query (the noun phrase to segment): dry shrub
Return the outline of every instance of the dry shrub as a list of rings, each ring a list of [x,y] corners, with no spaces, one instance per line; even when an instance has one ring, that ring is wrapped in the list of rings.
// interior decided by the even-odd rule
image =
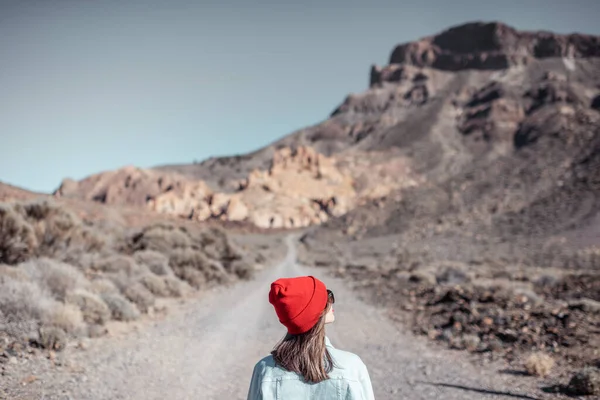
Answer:
[[[18,209],[27,217],[33,220],[39,221],[48,218],[51,214],[56,213],[57,208],[56,204],[52,201],[47,199],[38,199],[40,200],[35,200],[24,203],[19,203]]]
[[[0,276],[0,307],[5,315],[13,315],[25,318],[28,316],[40,317],[43,313],[43,308],[41,303],[37,303],[27,300],[44,299],[50,300],[49,296],[33,283],[28,281],[16,280],[8,276]]]
[[[123,293],[127,287],[131,285],[135,280],[123,272],[117,273],[107,273],[103,274],[103,277],[111,281],[113,285],[117,288],[118,292]]]
[[[463,340],[464,347],[467,351],[472,352],[478,351],[481,340],[478,335],[464,335]]]
[[[91,281],[90,287],[93,292],[97,294],[102,295],[108,293],[119,293],[119,290],[115,284],[110,280],[106,278],[98,278]]]
[[[207,258],[202,252],[191,249],[178,249],[173,252],[170,259],[170,264],[176,275],[185,280],[195,287],[200,287],[205,282],[213,282],[223,283],[228,281],[229,277],[222,264],[217,261]]]
[[[51,309],[59,304],[50,297],[46,292],[41,290],[38,286],[31,282],[15,280],[5,276],[0,278],[0,310],[3,316],[3,331],[7,332],[10,336],[23,338],[31,335],[39,326],[44,317]]]
[[[69,256],[69,252],[86,251],[98,251],[106,245],[106,239],[103,235],[89,227],[84,226],[78,217],[62,206],[49,199],[44,199],[23,203],[16,204],[16,208],[32,226],[36,236],[38,245],[36,251],[37,256],[46,256],[62,260]]]
[[[58,300],[64,300],[68,292],[87,285],[87,281],[83,275],[76,269],[72,266],[61,262],[45,258],[28,261],[18,267],[26,272],[32,281],[37,283],[40,287],[46,289]]]
[[[137,304],[140,311],[145,311],[147,307],[144,301],[140,299],[140,303],[138,305],[137,300],[133,300],[130,296],[139,297],[144,295],[138,294],[139,289],[130,289],[135,286],[141,287],[140,290],[144,290],[146,295],[147,294],[151,295],[145,287],[140,282],[141,278],[148,275],[153,275],[146,269],[142,269],[140,272],[133,275],[134,276],[128,275],[124,272],[112,273],[105,273],[103,276],[111,281],[121,294],[126,295],[124,296]]]
[[[216,227],[212,227],[203,231],[200,235],[200,243],[203,250],[208,257],[219,261],[227,272],[235,275],[243,279],[249,279],[252,275],[252,268],[245,259],[247,258],[243,250],[229,238],[225,230]]]
[[[267,259],[265,255],[261,252],[257,252],[255,253],[255,257],[254,259],[255,263],[260,264],[267,262]]]
[[[148,266],[151,271],[158,275],[165,275],[171,273],[164,261],[164,257],[167,256],[169,265],[175,274],[195,287],[200,287],[206,282],[226,282],[230,280],[229,275],[233,275],[244,278],[250,278],[254,269],[245,262],[245,255],[239,247],[232,242],[224,230],[220,228],[212,228],[200,230],[192,235],[186,228],[159,224],[145,228],[131,239],[131,249],[136,252],[134,257],[140,263]]]
[[[0,264],[0,277],[4,276],[14,280],[24,281],[28,281],[29,279],[28,275],[21,269],[17,267],[13,266],[6,265]]]
[[[87,227],[83,226],[79,231],[79,237],[83,245],[80,248],[82,251],[89,252],[99,251],[107,247],[110,241],[110,237],[104,234],[93,227]]]
[[[108,329],[105,327],[101,325],[92,324],[87,326],[87,337],[92,338],[102,337],[108,333]]]
[[[82,327],[83,321],[82,312],[75,306],[70,304],[56,303],[54,307],[50,308],[44,315],[42,321],[43,325],[59,328],[67,333],[75,333]]]
[[[165,254],[169,254],[174,249],[191,247],[192,241],[189,235],[185,229],[163,224],[157,224],[145,228],[139,233],[132,238],[132,246],[134,250],[154,250]]]
[[[53,269],[56,265],[40,270],[35,269],[45,265],[37,260],[26,263],[30,267],[24,268],[30,277],[34,273],[35,281],[27,281],[14,279],[8,276],[0,276],[0,310],[4,318],[4,330],[14,337],[24,337],[31,336],[32,332],[41,325],[57,327],[68,333],[75,333],[82,325],[82,316],[80,310],[73,306],[56,301],[51,296],[52,290],[64,297],[67,291],[76,286],[73,282],[77,283],[79,278],[66,282],[61,274],[63,265],[57,264],[59,273],[55,274]],[[67,269],[69,278],[71,271]],[[55,279],[57,275],[59,279],[55,283]],[[32,272],[27,270],[33,268]]]
[[[131,276],[141,271],[140,267],[135,261],[132,257],[121,255],[111,255],[97,262],[93,267],[94,270],[106,273],[123,273],[129,276]]]
[[[109,292],[105,292],[101,294],[101,299],[105,302],[111,311],[111,314],[114,319],[121,321],[130,321],[138,319],[140,315],[139,311],[136,306],[127,300],[124,296],[119,293]]]
[[[201,252],[197,250],[191,249],[178,249],[173,251],[169,261],[173,270],[177,275],[177,268],[185,266],[191,266],[200,271],[207,270],[211,261],[206,255]]]
[[[94,266],[107,256],[97,252],[87,252],[75,251],[77,252],[72,252],[63,260],[69,264],[75,266],[84,273],[94,272]]]
[[[186,282],[179,279],[173,276],[167,276],[163,278],[168,291],[170,296],[176,297],[180,297],[184,296],[190,292],[191,290],[190,286]]]
[[[208,256],[214,259],[224,260],[225,259],[236,259],[241,258],[241,253],[240,249],[233,245],[230,241],[226,233],[223,229],[215,227],[211,227],[202,231],[199,236],[201,246]]]
[[[50,327],[41,327],[39,331],[39,344],[44,348],[58,351],[62,350],[66,347],[67,341],[67,336],[65,332],[60,328],[56,327],[48,326]]]
[[[15,264],[26,260],[34,253],[37,243],[33,229],[25,220],[22,216],[18,213],[8,204],[0,203],[0,263]]]
[[[123,293],[127,299],[134,303],[141,312],[147,313],[149,308],[155,305],[155,299],[152,293],[144,286],[140,283],[135,283],[125,289]]]
[[[524,366],[528,374],[534,376],[546,377],[551,371],[554,366],[554,361],[552,357],[547,354],[543,353],[532,353],[525,361]]]
[[[239,278],[247,280],[251,279],[254,275],[255,270],[251,264],[246,261],[246,259],[242,259],[238,260],[235,260],[229,264],[229,270]]]
[[[54,259],[75,263],[82,255],[88,252],[98,251],[106,246],[107,237],[92,226],[85,226],[80,219],[60,205],[49,199],[24,202],[18,202],[11,206],[4,204],[0,205],[0,262],[15,264],[26,260],[34,256],[41,257],[46,256]]]
[[[206,278],[204,274],[200,271],[190,266],[185,266],[181,267],[177,267],[176,271],[176,275],[181,279],[186,282],[192,287],[196,289],[202,288],[206,283]]]
[[[147,266],[149,270],[153,273],[157,275],[163,276],[170,275],[173,273],[169,266],[169,262],[168,258],[164,255],[156,251],[150,250],[142,250],[144,251],[139,251],[134,254],[134,258],[137,263]]]
[[[32,337],[40,326],[56,327],[65,332],[76,333],[82,326],[82,319],[81,312],[75,307],[61,303],[53,299],[47,291],[42,289],[32,282],[26,282],[12,279],[8,277],[0,277],[0,310],[3,316],[2,329],[11,336],[17,338],[23,338]]]
[[[101,298],[97,295],[89,292],[83,289],[76,289],[67,296],[67,302],[78,307],[82,314],[85,322],[89,324],[93,324],[102,325],[110,319],[111,315],[111,311]]]
[[[167,297],[171,295],[171,293],[165,281],[165,277],[159,276],[152,274],[145,274],[138,279],[142,285],[146,288],[154,295],[162,297]]]

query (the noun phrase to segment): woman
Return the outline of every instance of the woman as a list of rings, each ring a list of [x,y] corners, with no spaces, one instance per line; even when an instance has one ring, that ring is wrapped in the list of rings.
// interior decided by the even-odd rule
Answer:
[[[335,300],[333,293],[319,280],[311,276],[293,278],[282,278],[272,283],[269,295],[269,302],[273,305],[279,320],[287,329],[287,334],[271,353],[255,365],[248,394],[248,400],[307,400],[311,399],[328,400],[338,399],[353,400],[373,400],[374,396],[367,368],[357,355],[334,348],[325,335],[325,325],[334,321],[333,304]]]

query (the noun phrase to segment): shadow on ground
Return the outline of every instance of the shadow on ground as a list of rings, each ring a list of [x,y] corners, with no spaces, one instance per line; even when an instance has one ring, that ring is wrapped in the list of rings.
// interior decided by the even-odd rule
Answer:
[[[473,392],[490,395],[504,396],[514,398],[520,399],[535,400],[540,400],[540,399],[526,395],[522,394],[503,391],[498,391],[486,389],[453,384],[444,383],[436,382],[429,382],[419,381],[418,384],[430,385],[430,386],[450,388],[466,391]]]

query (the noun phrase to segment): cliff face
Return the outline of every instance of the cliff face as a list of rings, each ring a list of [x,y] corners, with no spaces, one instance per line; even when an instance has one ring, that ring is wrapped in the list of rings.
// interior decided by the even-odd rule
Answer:
[[[129,204],[197,220],[217,219],[248,222],[261,227],[295,227],[326,223],[328,227],[358,234],[380,234],[418,230],[445,220],[477,221],[489,228],[490,220],[507,232],[526,221],[532,226],[555,223],[561,227],[569,221],[577,227],[597,209],[594,165],[600,112],[600,38],[578,34],[560,35],[547,32],[521,32],[500,23],[470,23],[394,48],[387,67],[372,66],[370,87],[362,93],[349,95],[323,123],[301,129],[251,154],[211,159],[195,165],[164,166],[147,171],[130,167],[93,176],[79,182],[65,181],[55,194],[112,204]],[[574,211],[558,211],[556,201],[568,187],[583,189],[593,197],[585,200],[574,195]],[[546,222],[544,212],[559,214]],[[583,213],[578,203],[591,209]]]
[[[424,38],[418,41],[397,46],[391,54],[390,64],[407,64],[422,67],[430,67],[442,70],[454,71],[470,69],[485,70],[500,70],[519,65],[525,65],[540,59],[565,57],[580,59],[600,56],[600,41],[598,37],[578,34],[560,35],[549,32],[522,32],[504,24],[496,22],[492,23],[471,23],[452,28],[435,36]]]

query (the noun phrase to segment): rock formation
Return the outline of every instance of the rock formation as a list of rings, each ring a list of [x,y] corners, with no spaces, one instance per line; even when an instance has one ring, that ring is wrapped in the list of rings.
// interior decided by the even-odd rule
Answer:
[[[565,57],[572,58],[588,58],[600,56],[600,41],[598,37],[577,34],[567,35],[560,35],[549,32],[522,32],[499,22],[485,23],[478,22],[466,24],[449,29],[441,34],[397,46],[392,53],[389,64],[404,64],[453,71],[472,69],[485,70],[499,70],[529,63],[536,59],[557,58]]]
[[[308,147],[289,148],[285,147],[275,152],[270,167],[266,170],[254,170],[244,179],[236,182],[236,189],[233,193],[214,190],[201,180],[193,180],[181,175],[129,167],[92,176],[79,182],[66,179],[55,193],[56,197],[70,197],[96,201],[107,204],[144,206],[153,211],[201,221],[209,219],[219,219],[229,221],[246,221],[263,228],[290,228],[322,223],[333,216],[342,215],[350,209],[357,197],[352,177],[338,168],[333,160],[318,153]]]

